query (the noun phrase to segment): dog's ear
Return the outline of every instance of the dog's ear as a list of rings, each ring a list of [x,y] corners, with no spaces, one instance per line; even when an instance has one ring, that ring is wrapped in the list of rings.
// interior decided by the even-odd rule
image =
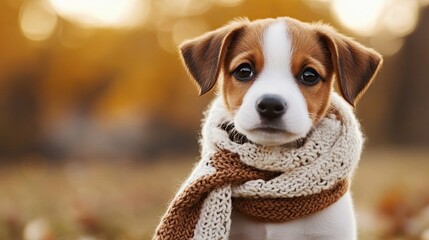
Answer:
[[[229,45],[232,40],[246,24],[246,20],[242,20],[238,21],[235,21],[225,26],[213,31],[207,33],[194,39],[188,40],[183,43],[179,46],[181,57],[186,68],[193,79],[197,83],[200,90],[200,95],[204,94],[213,88],[219,75],[221,66],[223,62]]]
[[[366,47],[355,41],[345,36],[338,33],[331,27],[324,25],[318,25],[317,30],[319,34],[320,40],[329,49],[336,74],[337,81],[343,98],[353,106],[355,106],[358,101],[372,82],[376,74],[381,67],[383,62],[382,56],[374,50]]]

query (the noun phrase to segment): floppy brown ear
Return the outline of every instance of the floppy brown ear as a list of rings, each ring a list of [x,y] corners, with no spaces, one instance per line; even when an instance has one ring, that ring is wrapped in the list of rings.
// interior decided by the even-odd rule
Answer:
[[[237,35],[239,31],[245,25],[245,21],[236,21],[214,31],[209,32],[197,38],[186,41],[179,46],[182,60],[185,66],[193,79],[198,84],[201,96],[213,88],[219,75],[221,66],[224,60],[226,51],[233,37]]]
[[[329,27],[324,26],[319,29],[320,36],[320,40],[327,45],[331,54],[331,58],[336,72],[337,81],[343,98],[353,106],[355,106],[358,101],[372,82],[376,74],[381,67],[383,62],[382,56],[374,50],[366,47],[355,41],[338,33]]]

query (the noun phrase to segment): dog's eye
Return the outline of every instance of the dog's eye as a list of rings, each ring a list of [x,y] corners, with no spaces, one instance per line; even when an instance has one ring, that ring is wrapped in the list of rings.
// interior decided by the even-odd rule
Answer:
[[[234,71],[233,74],[235,78],[239,81],[248,81],[254,78],[254,73],[251,65],[247,63],[242,63],[244,64],[240,64]]]
[[[313,85],[317,83],[320,79],[320,77],[316,70],[315,70],[312,68],[305,68],[302,72],[300,76],[299,77],[299,81],[303,83],[304,84],[309,85]]]

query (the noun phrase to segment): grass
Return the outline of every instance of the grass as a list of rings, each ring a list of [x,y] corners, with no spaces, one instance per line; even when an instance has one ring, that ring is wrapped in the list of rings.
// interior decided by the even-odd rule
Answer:
[[[84,240],[107,239],[150,239],[156,225],[166,206],[176,190],[189,173],[193,165],[195,157],[176,157],[170,161],[165,160],[149,163],[132,163],[124,161],[111,162],[95,161],[88,162],[74,161],[59,165],[49,165],[40,160],[24,161],[1,167],[0,172],[0,239],[24,239],[25,234],[29,235],[25,240],[76,239]],[[420,213],[429,207],[429,151],[405,151],[386,149],[365,151],[353,183],[353,193],[358,216],[361,239],[420,239],[425,229],[429,229],[429,219],[419,219]],[[418,223],[410,229],[409,224],[413,221]]]

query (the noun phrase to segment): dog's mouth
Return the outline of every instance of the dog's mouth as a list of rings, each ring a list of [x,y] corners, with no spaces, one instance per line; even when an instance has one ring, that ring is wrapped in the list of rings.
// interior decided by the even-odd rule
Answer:
[[[254,143],[248,139],[245,135],[237,131],[235,127],[234,123],[228,122],[220,125],[220,128],[228,133],[229,139],[234,142],[238,144],[250,143]],[[270,126],[259,126],[250,130],[252,132],[262,132],[268,134],[272,134],[275,138],[275,134],[288,134],[289,132],[283,128]],[[301,138],[283,145],[294,148],[299,147],[303,145],[305,141],[305,138]]]
[[[281,134],[289,133],[288,131],[282,128],[275,127],[269,126],[259,126],[261,127],[257,127],[250,130],[250,132],[262,132],[272,134],[282,133]]]

